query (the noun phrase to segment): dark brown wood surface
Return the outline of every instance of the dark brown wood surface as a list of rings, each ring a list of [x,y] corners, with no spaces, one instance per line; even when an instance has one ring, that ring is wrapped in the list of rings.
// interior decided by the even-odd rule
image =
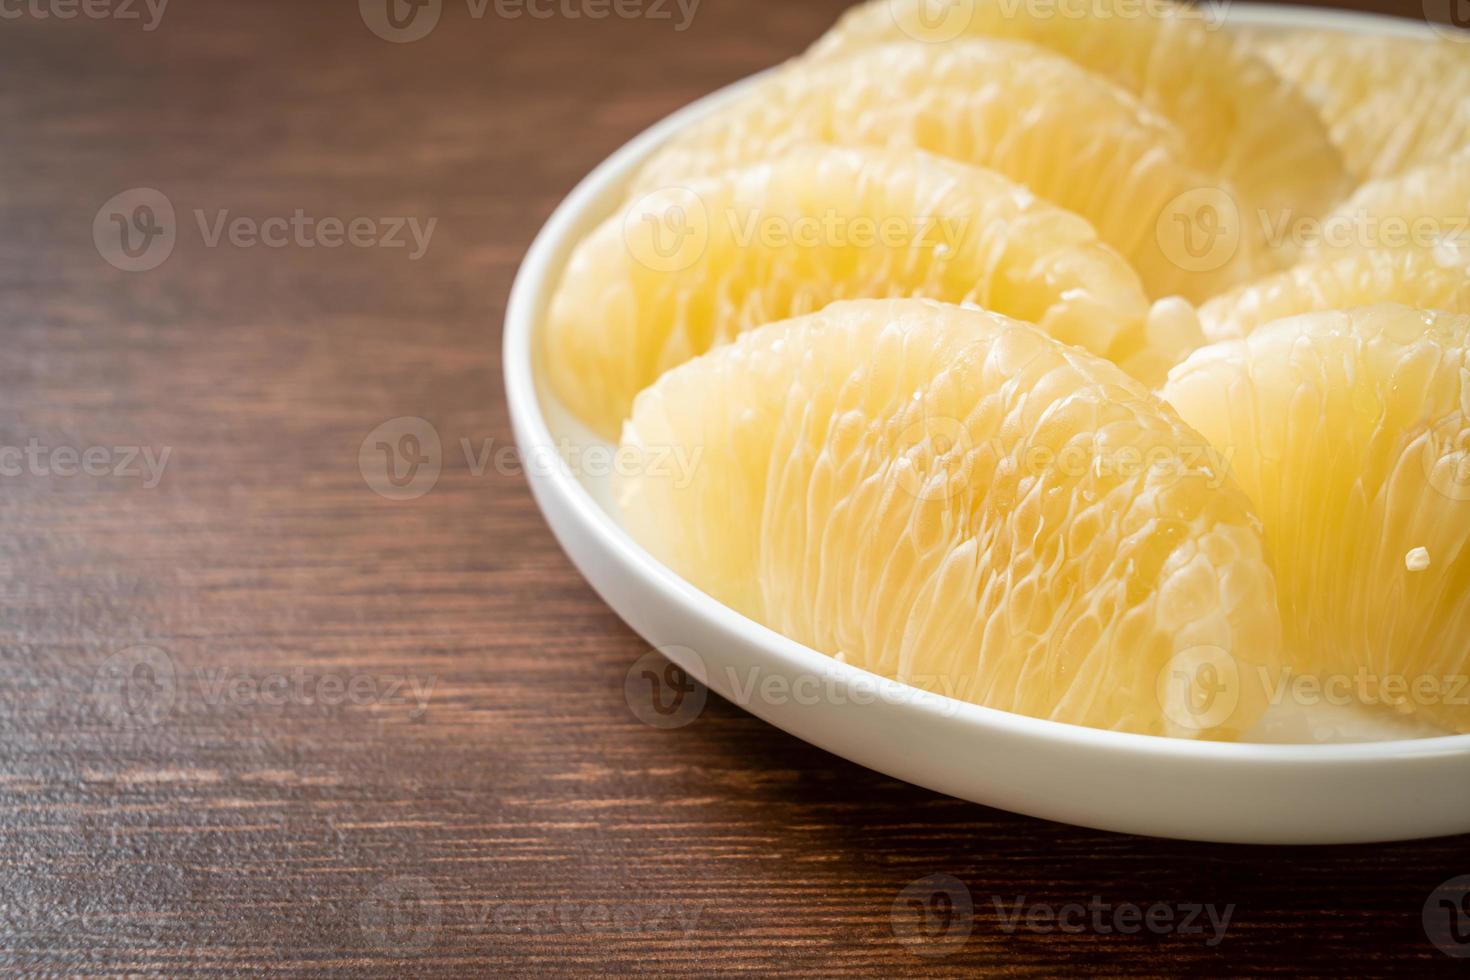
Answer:
[[[1430,973],[1459,965],[1428,942],[1420,913],[1438,883],[1470,871],[1470,839],[1322,849],[1258,849],[1151,841],[1055,825],[941,797],[865,771],[793,739],[712,696],[697,721],[669,732],[642,723],[625,700],[624,677],[646,647],[599,601],[557,548],[514,465],[500,377],[500,322],[514,270],[537,228],[578,178],[637,131],[695,97],[800,50],[834,18],[842,2],[702,0],[685,31],[680,15],[606,19],[506,16],[450,1],[429,37],[393,44],[371,33],[355,4],[174,1],[151,31],[149,9],[41,0],[0,21],[0,448],[0,486],[0,968],[44,972],[468,974],[721,973],[901,976],[973,973]],[[366,485],[358,451],[375,426],[401,416],[425,418],[442,439],[442,474],[429,494],[391,501]],[[1039,917],[1007,925],[1018,907],[1099,905],[1105,927],[1122,904],[1233,907],[1225,935],[1104,931],[1048,932]],[[309,219],[436,221],[427,250],[362,245],[269,247],[229,233],[300,212]],[[93,235],[153,227],[130,188],[156,188],[175,209],[173,253],[152,271],[124,272],[105,261]],[[932,875],[951,875],[973,902],[972,933],[914,947],[915,931],[969,919],[918,919],[906,886]]]

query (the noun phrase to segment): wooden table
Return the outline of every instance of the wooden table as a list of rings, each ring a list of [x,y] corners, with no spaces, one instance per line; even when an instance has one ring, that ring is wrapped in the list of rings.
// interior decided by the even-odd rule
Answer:
[[[1438,882],[1470,871],[1470,840],[1279,851],[1172,843],[1073,829],[948,799],[865,771],[797,741],[713,697],[695,722],[669,732],[641,722],[624,699],[624,677],[646,648],[591,592],[552,541],[516,469],[499,374],[499,325],[512,275],[534,232],[574,181],[638,130],[699,95],[801,49],[834,18],[842,2],[704,0],[686,31],[673,19],[505,18],[451,1],[431,35],[408,44],[375,37],[352,4],[177,2],[155,26],[141,1],[106,18],[21,16],[0,21],[0,318],[0,448],[0,536],[0,964],[10,970],[200,974],[248,971],[432,974],[792,972],[890,976],[969,972],[1432,971],[1458,965],[1427,942],[1420,909]],[[358,453],[382,422],[421,417],[441,439],[441,472],[430,493],[400,501],[370,490]],[[1129,923],[1125,904],[1234,907],[1226,935],[1103,931],[1090,923]],[[971,935],[915,947],[916,909],[958,882],[974,906]],[[1016,904],[1096,908],[1082,932],[1045,931],[1044,912],[1013,921]]]

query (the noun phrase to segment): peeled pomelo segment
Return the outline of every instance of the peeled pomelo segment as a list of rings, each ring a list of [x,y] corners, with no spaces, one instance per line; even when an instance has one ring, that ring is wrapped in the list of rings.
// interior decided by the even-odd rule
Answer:
[[[1296,670],[1370,703],[1384,703],[1457,731],[1470,731],[1470,706],[1464,705],[1462,677],[1470,671],[1470,342],[1470,317],[1385,305],[1296,316],[1258,328],[1246,338],[1202,348],[1173,371],[1163,394],[1181,416],[1232,458],[1232,471],[1262,519],[1277,578],[1288,659]]]
[[[1399,250],[1374,249],[1326,254],[1226,293],[1200,306],[1199,317],[1205,333],[1213,342],[1246,336],[1261,325],[1299,314],[1391,302],[1409,306],[1458,313],[1470,313],[1470,259],[1455,259],[1447,265],[1430,250],[1411,248]]]
[[[1289,82],[1196,7],[1154,0],[1090,0],[1085,4],[1054,3],[1049,0],[873,0],[853,8],[813,47],[810,58],[838,57],[882,43],[910,38],[934,46],[978,37],[1027,41],[1055,52],[1132,93],[1182,131],[1188,163],[1228,180],[1256,206],[1274,213],[1291,212],[1321,215],[1347,193],[1350,186],[1342,159],[1315,107]],[[1072,99],[1075,91],[1058,91],[1059,99]]]
[[[796,145],[810,142],[919,149],[996,171],[1093,223],[1100,238],[1132,263],[1152,298],[1180,295],[1198,302],[1236,283],[1276,268],[1254,206],[1228,182],[1187,164],[1181,132],[1121,88],[1042,48],[1013,41],[973,40],[938,47],[914,42],[884,45],[832,60],[792,62],[734,102],[684,130],[648,161],[635,179],[633,196],[685,183],[694,177],[772,158]]]
[[[1319,223],[1300,221],[1287,226],[1301,241],[1309,255],[1365,249],[1417,249],[1431,251],[1443,265],[1470,265],[1470,147],[1448,156],[1397,175],[1367,182]]]
[[[1167,369],[1203,339],[1149,335],[1149,305],[1137,276],[1122,258],[1099,242],[1088,223],[996,174],[911,150],[851,149],[817,145],[797,148],[767,163],[729,171],[630,202],[578,245],[554,297],[545,331],[548,372],[562,401],[601,432],[613,439],[636,394],[665,371],[758,325],[812,311],[840,298],[919,296],[972,304],[1036,322],[1044,332],[1141,370],[1145,383],[1160,384]]]
[[[763,327],[669,372],[638,396],[620,448],[629,464],[615,485],[624,525],[653,555],[709,595],[800,642],[879,675],[991,707],[1095,727],[1188,737],[1231,738],[1254,723],[1264,705],[1259,668],[1276,668],[1279,638],[1272,579],[1249,506],[1202,438],[1116,366],[1000,315],[922,300],[869,300],[835,303],[819,313]],[[673,450],[699,461],[682,476],[655,464]]]
[[[1421,40],[1326,31],[1297,31],[1254,39],[1251,46],[1318,107],[1351,172],[1363,179],[1395,175],[1443,159],[1470,144],[1470,46],[1447,39]]]

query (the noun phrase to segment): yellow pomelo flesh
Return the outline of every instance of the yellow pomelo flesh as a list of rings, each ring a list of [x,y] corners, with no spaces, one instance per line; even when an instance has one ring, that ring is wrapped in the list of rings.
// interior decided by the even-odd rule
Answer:
[[[1240,338],[1267,323],[1299,314],[1391,302],[1418,308],[1470,314],[1470,278],[1465,260],[1447,266],[1431,250],[1408,248],[1399,250],[1373,249],[1330,254],[1303,262],[1289,270],[1237,288],[1202,305],[1198,314],[1206,336],[1215,341]]]
[[[1226,178],[1248,198],[1253,208],[1321,215],[1350,189],[1342,160],[1314,106],[1257,55],[1192,8],[1158,0],[1085,0],[873,0],[851,10],[812,50],[815,57],[838,56],[876,44],[907,38],[936,43],[979,36],[1020,40],[1050,49],[1131,92],[1182,130],[1190,164]],[[1068,90],[1057,97],[1069,100],[1075,94]]]
[[[1260,40],[1256,49],[1286,78],[1294,82],[1318,107],[1351,172],[1363,179],[1395,175],[1417,166],[1433,163],[1470,145],[1470,47],[1450,40],[1418,40],[1323,31],[1294,33]]]
[[[1443,159],[1414,168],[1402,174],[1369,181],[1322,220],[1320,227],[1309,221],[1292,225],[1308,250],[1320,254],[1365,248],[1392,249],[1414,248],[1432,251],[1446,267],[1464,259],[1463,265],[1470,265],[1470,147]]]
[[[1049,201],[1087,218],[1105,241],[1131,262],[1153,298],[1179,294],[1196,302],[1277,267],[1253,207],[1229,182],[1191,167],[1184,159],[1184,139],[1177,129],[1142,106],[1130,93],[1050,52],[1017,41],[973,40],[940,46],[916,43],[884,45],[832,60],[793,62],[729,105],[680,133],[648,162],[634,182],[634,195],[679,186],[698,176],[768,159],[795,145],[812,142],[919,149],[997,171]]]
[[[663,372],[758,325],[816,310],[839,298],[918,296],[973,304],[1033,322],[1050,335],[1119,361],[1149,384],[1161,383],[1166,370],[1200,341],[1196,327],[1168,346],[1166,337],[1151,344],[1145,327],[1150,307],[1136,275],[1118,254],[1099,243],[1087,221],[1048,204],[1000,175],[917,152],[816,146],[793,150],[770,162],[687,182],[684,188],[645,195],[608,219],[576,248],[552,302],[546,330],[548,372],[562,401],[602,434],[614,439],[635,395]]]
[[[1163,394],[1185,419],[1232,459],[1232,471],[1260,515],[1276,573],[1288,660],[1296,670],[1372,703],[1386,702],[1457,731],[1470,731],[1470,713],[1460,681],[1470,669],[1470,355],[1470,317],[1386,305],[1292,317],[1257,329],[1245,339],[1203,347],[1173,371]]]
[[[764,327],[671,371],[639,396],[623,437],[623,454],[650,465],[627,466],[616,490],[625,526],[652,554],[706,593],[789,637],[876,674],[995,708],[1101,728],[1188,737],[1231,738],[1253,723],[1264,706],[1260,669],[1275,670],[1280,636],[1272,580],[1250,508],[1201,439],[1170,410],[1112,364],[999,315],[923,300],[863,300],[835,304],[818,313]],[[654,463],[676,448],[697,461],[684,478]]]

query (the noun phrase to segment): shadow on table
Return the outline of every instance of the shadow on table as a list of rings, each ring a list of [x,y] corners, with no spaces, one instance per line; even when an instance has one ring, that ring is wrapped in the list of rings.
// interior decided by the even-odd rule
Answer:
[[[1016,815],[943,796],[875,773],[795,739],[712,694],[699,719],[671,736],[689,740],[688,754],[714,770],[746,773],[737,790],[783,830],[771,843],[770,876],[777,888],[820,886],[861,911],[857,940],[903,949],[913,962],[944,970],[985,963],[1057,969],[1064,964],[1150,972],[1187,965],[1254,971],[1313,962],[1340,967],[1349,960],[1358,972],[1411,964],[1417,972],[1464,965],[1435,947],[1470,955],[1470,915],[1436,887],[1470,870],[1470,837],[1381,845],[1314,847],[1259,847],[1181,842],[1089,830]]]

